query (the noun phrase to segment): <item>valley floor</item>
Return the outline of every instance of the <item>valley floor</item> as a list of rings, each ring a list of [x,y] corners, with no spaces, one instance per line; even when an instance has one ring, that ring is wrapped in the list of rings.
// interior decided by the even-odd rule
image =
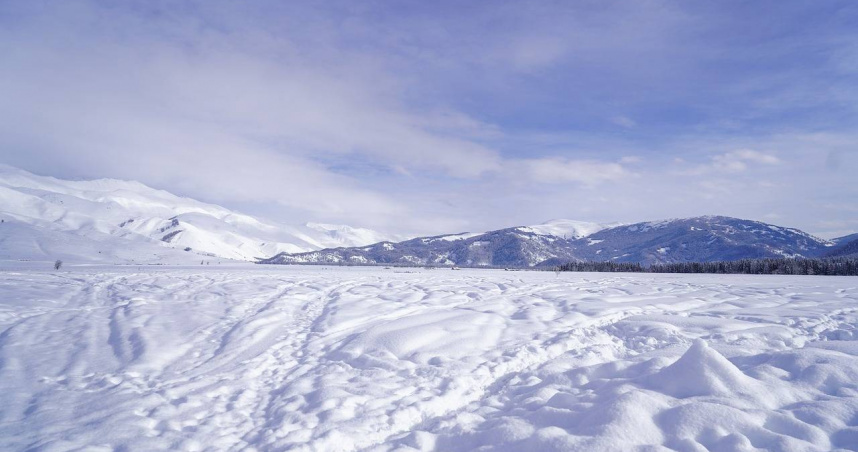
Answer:
[[[858,450],[858,277],[818,277],[609,274],[306,267],[73,267],[60,272],[0,269],[0,450],[243,450],[511,450],[631,450],[644,445],[650,450]]]

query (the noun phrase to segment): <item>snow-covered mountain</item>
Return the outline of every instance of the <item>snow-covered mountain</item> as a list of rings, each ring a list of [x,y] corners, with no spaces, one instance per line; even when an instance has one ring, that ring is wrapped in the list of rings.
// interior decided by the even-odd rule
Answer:
[[[817,257],[827,251],[834,244],[798,230],[759,222],[726,217],[710,216],[608,227],[569,220],[557,220],[540,225],[505,229],[478,234],[459,234],[419,238],[399,243],[386,242],[366,247],[326,249],[307,253],[283,253],[262,262],[279,264],[302,263],[437,265],[527,267],[552,265],[572,261],[605,261],[653,263],[728,260],[744,258],[783,257]]]
[[[208,257],[161,245],[157,241],[141,236],[133,235],[122,237],[91,230],[84,235],[66,229],[60,225],[44,221],[29,219],[21,220],[17,217],[0,212],[0,261],[40,261],[41,268],[48,268],[57,259],[71,263],[96,263],[111,264],[116,263],[169,264],[197,264]]]
[[[315,263],[342,264],[377,264],[516,267],[528,267],[541,264],[566,262],[574,257],[572,240],[581,238],[617,224],[600,224],[573,220],[559,219],[532,226],[523,226],[479,233],[470,232],[418,238],[397,243],[387,241],[361,247],[340,247],[301,253],[284,252],[261,262],[283,264]]]
[[[340,225],[317,223],[310,222],[303,225],[304,233],[303,233],[312,244],[314,249],[337,247],[362,246],[390,240],[398,241],[406,239],[408,237],[392,234],[386,234],[370,229],[353,227],[346,225]]]
[[[136,261],[171,249],[194,254],[241,260],[252,260],[285,252],[293,253],[338,246],[361,246],[387,239],[398,239],[371,230],[346,226],[315,224],[296,226],[267,223],[219,206],[177,196],[165,191],[151,188],[138,182],[110,179],[71,181],[36,175],[0,164],[0,216],[7,227],[0,236],[4,247],[0,253],[0,259],[39,259],[62,255],[84,261],[100,260],[106,253],[120,261],[131,259],[128,250],[120,250],[123,246],[135,248]]]
[[[602,230],[576,242],[576,256],[581,260],[652,263],[733,260],[747,258],[805,257],[817,257],[832,246],[832,242],[818,238],[797,229],[782,227],[755,221],[719,216],[704,216],[685,219],[675,219],[626,225]]]
[[[479,233],[462,233],[418,238],[397,243],[389,242],[378,243],[371,246],[328,249],[303,253],[282,253],[261,262],[282,264],[303,263],[427,265],[486,267],[529,267],[576,260],[573,241],[618,224],[600,224],[573,220],[559,219],[532,226],[523,226]]]
[[[304,253],[282,253],[260,262],[279,264],[319,263],[338,264],[382,264],[484,267],[488,266],[501,267],[528,267],[550,261],[564,262],[574,258],[572,242],[561,237],[535,233],[527,227],[517,227],[477,234],[468,233],[418,238],[397,243],[383,242],[369,246],[361,247],[328,249]]]
[[[846,236],[833,239],[834,246],[823,255],[826,257],[858,257],[858,234],[852,234]]]
[[[556,219],[541,224],[518,228],[521,230],[531,232],[540,235],[550,235],[571,240],[579,239],[590,235],[605,229],[621,226],[623,224],[617,222],[605,224],[565,219]]]

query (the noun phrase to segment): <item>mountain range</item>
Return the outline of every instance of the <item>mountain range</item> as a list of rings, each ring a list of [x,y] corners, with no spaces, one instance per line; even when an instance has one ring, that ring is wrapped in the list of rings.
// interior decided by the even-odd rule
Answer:
[[[490,231],[409,238],[351,226],[314,223],[287,225],[265,221],[221,207],[152,188],[138,182],[110,179],[72,181],[36,175],[0,164],[0,260],[10,261],[59,259],[83,263],[191,263],[226,259],[273,264],[340,264],[498,267],[543,267],[571,261],[603,261],[653,263],[726,260],[773,257],[821,257],[858,256],[858,233],[827,241],[801,231],[755,221],[719,216],[710,216],[629,224],[602,224],[560,219],[539,224]]]
[[[334,248],[301,253],[282,253],[261,262],[276,264],[367,264],[502,267],[543,267],[571,261],[596,261],[637,262],[645,264],[681,262],[732,260],[748,258],[807,257],[821,257],[847,255],[858,247],[858,241],[850,236],[828,241],[798,230],[749,220],[719,216],[704,216],[622,225],[591,225],[582,229],[583,233],[561,234],[552,233],[551,221],[542,227],[517,227],[477,234],[463,234],[418,238],[396,243],[384,242],[362,247]]]

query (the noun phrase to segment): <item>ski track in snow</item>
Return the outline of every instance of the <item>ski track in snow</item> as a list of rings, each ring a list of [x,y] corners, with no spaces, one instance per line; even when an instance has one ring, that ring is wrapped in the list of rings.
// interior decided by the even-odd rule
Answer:
[[[0,450],[290,450],[627,450],[649,445],[654,450],[858,450],[858,280],[851,278],[688,275],[623,275],[473,270],[400,272],[375,268],[330,268],[312,267],[148,270],[79,267],[66,272],[0,271]]]

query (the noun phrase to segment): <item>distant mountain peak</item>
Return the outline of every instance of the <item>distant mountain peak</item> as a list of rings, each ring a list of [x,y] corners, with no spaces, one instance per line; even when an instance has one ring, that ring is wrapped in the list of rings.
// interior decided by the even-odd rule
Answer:
[[[553,219],[537,225],[527,226],[521,227],[520,229],[542,235],[552,235],[569,239],[579,239],[590,235],[601,230],[621,225],[621,223],[598,223],[566,219]]]

